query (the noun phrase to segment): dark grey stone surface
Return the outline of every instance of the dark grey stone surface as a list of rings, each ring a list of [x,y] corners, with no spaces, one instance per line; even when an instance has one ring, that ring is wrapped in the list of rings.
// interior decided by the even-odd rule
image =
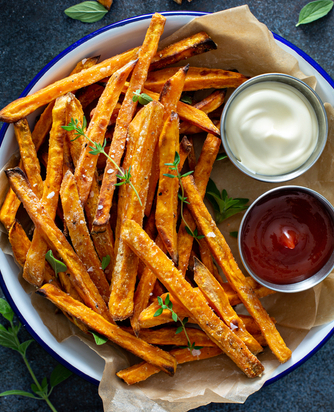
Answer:
[[[29,82],[53,57],[80,38],[108,24],[133,16],[157,11],[190,10],[213,12],[244,4],[242,0],[194,0],[190,3],[184,0],[181,7],[171,0],[115,0],[110,12],[101,21],[91,24],[86,24],[72,20],[62,12],[77,1],[63,0],[56,1],[46,0],[34,1],[18,0],[14,1],[0,0],[0,104],[1,108],[19,96]],[[287,376],[251,396],[244,405],[225,404],[223,405],[213,404],[196,409],[201,412],[210,411],[245,411],[249,412],[284,411],[297,412],[306,411],[334,411],[333,377],[334,361],[334,339],[330,339],[316,354],[303,365]],[[250,0],[248,4],[253,14],[275,32],[301,48],[321,65],[334,78],[333,48],[334,28],[334,11],[321,20],[299,28],[295,27],[300,9],[306,4],[308,0],[296,0],[292,2],[287,0]],[[97,392],[97,387],[74,375],[68,381],[55,389],[50,398],[59,412],[68,411],[93,412],[102,411],[102,403]],[[19,355],[9,349],[0,347],[0,392],[12,389],[30,390],[31,379]],[[15,396],[0,399],[0,411],[5,412],[42,412],[50,410],[43,402]],[[28,358],[39,379],[49,375],[57,362],[35,342],[28,350]],[[23,329],[20,333],[21,341],[29,339],[29,334]],[[7,325],[2,317],[0,322]]]

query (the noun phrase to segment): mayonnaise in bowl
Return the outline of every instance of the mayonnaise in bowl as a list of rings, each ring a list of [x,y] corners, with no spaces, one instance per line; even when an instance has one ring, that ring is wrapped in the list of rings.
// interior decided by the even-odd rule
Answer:
[[[233,162],[246,173],[260,180],[271,181],[282,181],[292,179],[307,169],[302,166],[310,167],[319,156],[324,146],[327,136],[327,120],[323,105],[309,86],[299,80],[287,75],[277,74],[270,74],[256,77],[246,82],[234,92],[224,111],[222,122],[223,142],[227,153]],[[280,180],[275,180],[278,175]],[[293,82],[297,82],[298,88]],[[311,158],[313,163],[308,162]],[[287,77],[288,82],[284,82]]]

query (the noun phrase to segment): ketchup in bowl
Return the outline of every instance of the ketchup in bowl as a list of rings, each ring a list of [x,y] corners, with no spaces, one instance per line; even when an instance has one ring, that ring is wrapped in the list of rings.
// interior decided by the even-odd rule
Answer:
[[[252,275],[272,284],[285,285],[300,282],[311,277],[317,273],[325,266],[332,256],[334,248],[334,234],[333,211],[328,201],[309,189],[298,187],[283,187],[276,190],[270,191],[255,202],[247,212],[243,220],[239,241],[239,245],[242,258],[246,267]],[[329,204],[324,204],[320,197]]]

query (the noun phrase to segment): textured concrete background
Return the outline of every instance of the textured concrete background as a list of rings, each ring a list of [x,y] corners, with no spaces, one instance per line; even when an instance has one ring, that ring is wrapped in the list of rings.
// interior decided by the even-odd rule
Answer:
[[[0,0],[0,104],[1,108],[19,96],[31,79],[56,55],[74,42],[86,35],[106,25],[132,16],[159,11],[171,11],[188,10],[213,12],[244,4],[243,0],[193,0],[190,4],[184,0],[181,7],[171,0],[114,0],[111,10],[101,21],[91,24],[86,24],[72,20],[63,13],[64,9],[76,4],[77,0],[42,0],[36,1],[18,0],[14,1]],[[333,381],[334,357],[334,339],[332,338],[307,362],[287,376],[251,396],[244,405],[224,404],[213,404],[196,409],[201,412],[216,411],[246,411],[250,412],[279,411],[299,412],[304,411],[334,411]],[[333,48],[334,28],[334,11],[321,20],[299,28],[295,27],[300,10],[309,0],[249,0],[248,4],[253,14],[271,30],[282,36],[302,49],[314,59],[334,78]],[[102,411],[102,403],[97,392],[97,387],[74,375],[66,383],[57,387],[50,398],[59,412],[69,411],[92,412]],[[0,392],[13,389],[30,390],[31,379],[19,355],[9,349],[0,347]],[[44,402],[15,396],[0,399],[0,412],[42,412],[50,410]],[[35,342],[28,350],[28,356],[33,369],[40,380],[45,376],[49,376],[57,362]],[[29,339],[29,334],[23,329],[20,333],[21,341]],[[7,326],[5,320],[1,317],[0,322]]]

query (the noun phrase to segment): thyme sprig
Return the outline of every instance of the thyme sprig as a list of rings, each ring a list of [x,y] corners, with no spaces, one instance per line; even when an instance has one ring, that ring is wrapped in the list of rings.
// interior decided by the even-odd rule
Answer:
[[[70,141],[74,141],[82,136],[88,140],[92,145],[88,147],[92,150],[89,153],[93,155],[97,155],[102,154],[107,157],[120,173],[116,175],[121,181],[115,184],[115,186],[120,186],[124,184],[129,184],[134,191],[142,207],[142,203],[139,194],[134,186],[131,181],[131,165],[128,170],[124,170],[105,152],[106,142],[105,138],[103,144],[98,143],[89,138],[85,132],[87,124],[86,118],[84,116],[82,128],[80,127],[77,119],[71,118],[71,122],[66,126],[62,126],[63,129],[67,131],[75,131],[75,138]]]
[[[176,332],[174,333],[178,334],[184,331],[186,338],[188,342],[187,346],[181,347],[183,348],[187,348],[191,351],[195,349],[198,350],[203,348],[200,346],[196,346],[195,342],[191,343],[191,342],[187,333],[186,328],[185,326],[188,321],[187,317],[183,319],[183,322],[174,311],[172,302],[170,301],[170,297],[168,293],[167,295],[164,303],[163,299],[159,296],[157,297],[160,308],[155,312],[154,317],[160,316],[162,314],[163,310],[169,310],[172,314],[172,318],[175,322],[179,321],[181,324],[181,326],[177,328]]]
[[[187,233],[193,237],[198,240],[204,237],[203,235],[199,235],[196,228],[193,232],[184,217],[184,204],[190,204],[185,196],[184,189],[181,179],[193,173],[193,171],[187,172],[181,175],[178,169],[178,166],[180,162],[180,157],[178,152],[175,152],[175,157],[173,163],[165,163],[165,166],[169,166],[170,171],[176,171],[176,175],[167,173],[162,175],[171,178],[177,178],[179,181],[181,192],[177,195],[181,202],[181,208],[180,212],[182,221],[184,222]]]

